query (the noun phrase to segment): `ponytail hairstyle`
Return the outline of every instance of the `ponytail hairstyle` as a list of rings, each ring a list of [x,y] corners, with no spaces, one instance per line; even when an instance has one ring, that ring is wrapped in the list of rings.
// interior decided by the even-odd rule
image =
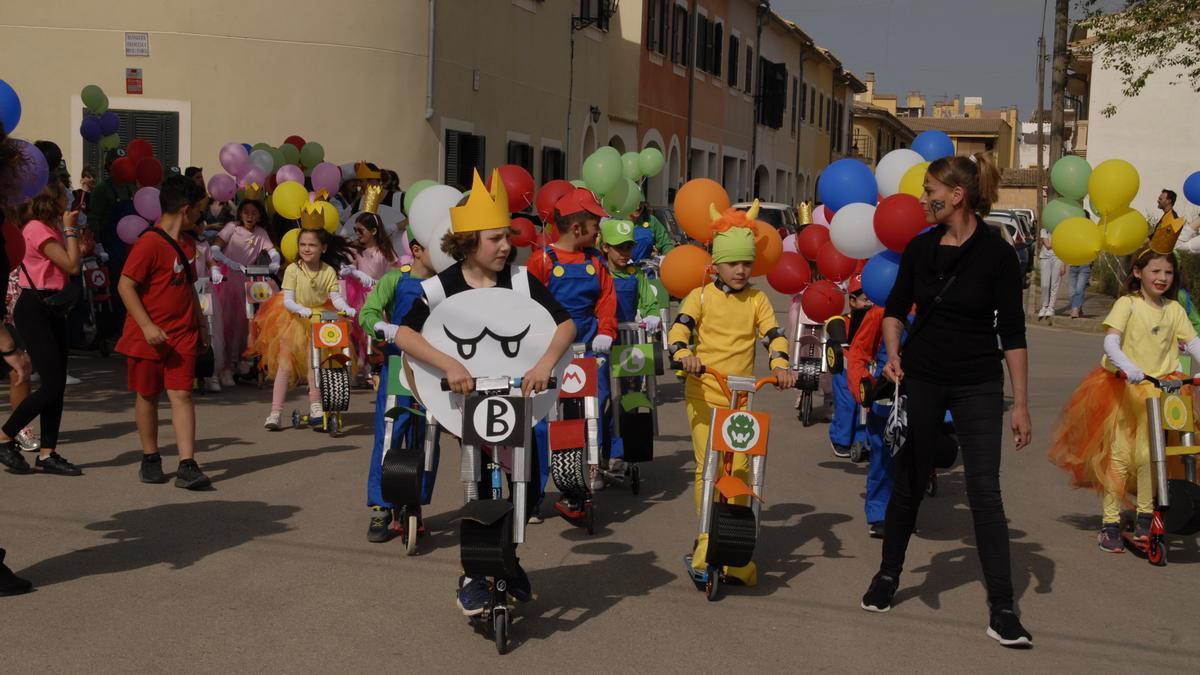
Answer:
[[[1140,272],[1154,260],[1161,259],[1169,263],[1174,273],[1171,284],[1163,294],[1165,298],[1172,300],[1178,300],[1178,292],[1182,283],[1182,277],[1177,259],[1174,252],[1166,253],[1159,253],[1147,247],[1142,249],[1132,258],[1125,285],[1125,294],[1141,296],[1141,280],[1133,273],[1136,271]]]
[[[993,204],[998,201],[1000,176],[998,169],[988,153],[980,152],[969,157],[955,156],[938,159],[931,164],[928,170],[929,175],[952,189],[961,187],[964,191],[966,206],[981,218],[990,213]]]
[[[319,243],[325,248],[325,252],[321,255],[321,262],[331,266],[335,271],[352,262],[352,249],[348,241],[342,237],[335,234],[331,234],[323,229],[301,229],[300,236],[311,234],[317,236]]]
[[[376,247],[388,263],[393,263],[397,262],[397,256],[390,237],[387,232],[379,215],[371,212],[365,212],[356,217],[355,224],[364,227],[372,233]]]

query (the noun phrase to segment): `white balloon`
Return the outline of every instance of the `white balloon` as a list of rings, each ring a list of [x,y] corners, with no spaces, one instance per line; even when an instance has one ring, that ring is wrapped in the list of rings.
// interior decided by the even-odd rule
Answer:
[[[875,233],[873,219],[876,207],[865,203],[851,203],[837,211],[830,226],[831,241],[842,254],[855,259],[866,259],[886,250],[886,246],[880,242]]]
[[[886,154],[879,162],[876,169],[876,178],[878,190],[883,197],[887,197],[899,192],[900,182],[907,171],[912,167],[925,161],[921,155],[913,150],[907,148],[894,150]]]
[[[438,243],[426,246],[430,254],[430,260],[435,272],[440,272],[453,265],[456,261],[441,249],[441,242],[445,235],[451,231],[451,223],[448,213],[444,218],[442,222],[437,225],[431,233],[431,237],[430,241]],[[417,234],[419,243],[425,243]]]
[[[449,209],[458,203],[464,194],[451,186],[437,185],[425,189],[414,199],[409,214],[409,222],[416,240],[432,252],[440,248],[441,235],[435,232],[444,222],[448,223]]]

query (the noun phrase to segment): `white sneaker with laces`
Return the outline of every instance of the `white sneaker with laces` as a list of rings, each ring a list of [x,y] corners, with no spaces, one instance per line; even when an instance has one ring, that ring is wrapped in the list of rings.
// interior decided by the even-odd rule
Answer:
[[[219,376],[219,382],[222,387],[234,388],[236,384],[233,378],[232,372],[228,371],[223,371]]]
[[[31,428],[27,427],[18,433],[15,439],[21,449],[26,452],[35,452],[40,450],[41,445],[40,438]]]
[[[219,393],[222,391],[222,387],[217,377],[216,376],[204,378],[204,390],[211,393]]]
[[[272,410],[264,422],[264,427],[269,430],[275,431],[281,429],[280,419],[281,421],[281,411]]]
[[[310,411],[309,415],[311,421],[313,419],[320,419],[323,415],[323,411],[322,407],[320,403],[310,403]]]

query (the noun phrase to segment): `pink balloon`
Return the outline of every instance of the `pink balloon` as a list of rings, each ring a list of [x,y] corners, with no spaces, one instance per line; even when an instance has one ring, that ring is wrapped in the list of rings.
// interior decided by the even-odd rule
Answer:
[[[222,147],[219,155],[220,165],[230,174],[234,176],[240,176],[244,174],[248,167],[248,154],[244,146],[239,143],[228,143]]]
[[[240,177],[238,183],[243,188],[248,187],[251,183],[256,184],[261,187],[265,187],[266,183],[266,175],[261,169],[255,166],[250,166],[248,170]]]
[[[277,183],[281,184],[285,182],[292,181],[299,183],[303,185],[305,181],[305,177],[302,169],[295,165],[288,164],[280,168],[275,175]]]
[[[341,183],[342,177],[341,169],[336,165],[329,162],[322,162],[312,169],[311,177],[313,190],[318,192],[324,190],[327,194],[332,195],[336,194]]]
[[[822,225],[828,228],[830,224],[830,222],[826,214],[827,209],[822,206],[822,207],[815,209],[812,216],[814,224]]]
[[[797,246],[796,238],[796,234],[790,234],[783,239],[783,251],[788,252],[799,253]]]
[[[210,179],[208,185],[208,191],[211,197],[217,201],[230,201],[235,195],[237,186],[235,180],[231,176],[224,174],[215,174]]]
[[[117,225],[117,233],[119,238],[125,243],[132,246],[137,240],[139,235],[149,227],[149,223],[144,219],[137,215],[132,214],[122,217]]]
[[[156,187],[141,187],[134,195],[133,202],[138,215],[150,222],[155,222],[162,216],[161,205],[159,199],[159,191]]]

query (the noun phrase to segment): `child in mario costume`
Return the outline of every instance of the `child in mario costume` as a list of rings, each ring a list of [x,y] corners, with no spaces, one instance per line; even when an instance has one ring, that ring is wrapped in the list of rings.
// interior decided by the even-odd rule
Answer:
[[[864,440],[864,428],[859,419],[859,409],[848,383],[844,355],[840,367],[832,374],[832,387],[834,399],[834,413],[829,429],[829,435],[834,455],[843,458],[849,457],[852,444]],[[836,343],[845,355],[853,340],[856,331],[871,306],[871,301],[865,296],[860,274],[849,279],[847,290],[851,313],[831,317],[825,324],[825,332],[829,343]]]
[[[699,373],[702,367],[710,367],[726,375],[750,376],[754,373],[755,341],[762,337],[769,353],[770,365],[781,389],[794,387],[796,374],[789,369],[788,346],[785,335],[778,325],[773,308],[764,292],[749,287],[750,271],[756,255],[754,231],[749,226],[735,225],[715,233],[712,246],[712,259],[718,273],[715,280],[688,294],[669,333],[670,354],[688,373]],[[709,435],[709,426],[713,407],[728,408],[729,400],[714,380],[689,378],[685,387],[685,399],[695,458],[695,505],[699,515],[703,486],[703,467]],[[726,568],[723,572],[749,586],[757,583],[756,565],[752,562],[742,568]],[[696,543],[692,558],[693,568],[703,571],[707,564],[707,538],[703,535]],[[739,453],[733,460],[734,475],[747,480],[750,461]]]

